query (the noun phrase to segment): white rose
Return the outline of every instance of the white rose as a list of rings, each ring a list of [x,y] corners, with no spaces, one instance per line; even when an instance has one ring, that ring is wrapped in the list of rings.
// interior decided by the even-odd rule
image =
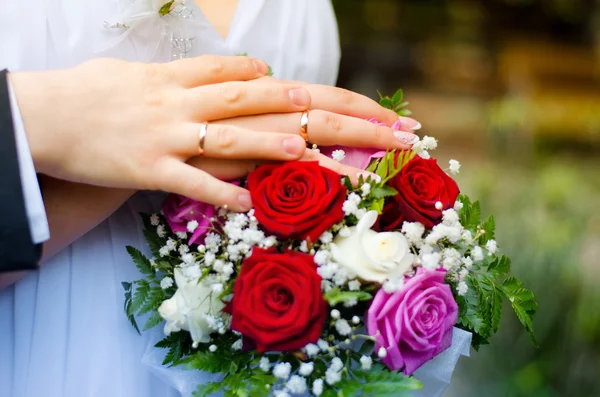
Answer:
[[[330,247],[333,260],[364,280],[382,283],[387,279],[396,279],[402,277],[411,267],[414,262],[414,257],[411,253],[409,243],[403,234],[399,232],[386,232],[378,233],[370,229],[377,220],[378,215],[376,211],[369,211],[363,216],[355,227],[350,227],[350,234],[347,238],[338,234]]]
[[[219,316],[224,305],[218,298],[218,294],[212,292],[211,287],[202,282],[187,279],[179,268],[176,268],[174,274],[175,282],[177,286],[177,291],[173,297],[163,302],[159,308],[158,311],[162,318],[166,320],[164,331],[166,335],[183,330],[189,331],[195,346],[199,343],[206,343],[210,341],[210,334],[213,330],[207,316]]]

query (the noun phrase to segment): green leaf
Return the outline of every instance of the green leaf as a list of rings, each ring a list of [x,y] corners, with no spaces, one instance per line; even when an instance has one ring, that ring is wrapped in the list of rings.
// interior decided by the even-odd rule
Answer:
[[[365,355],[369,356],[372,354],[374,347],[374,342],[370,340],[365,340],[358,352],[361,355]]]
[[[385,97],[381,99],[380,102],[379,102],[381,106],[388,109],[392,109],[393,105],[392,106],[392,102],[389,97]]]
[[[267,75],[271,77],[272,76],[274,75],[273,71],[270,65],[268,65],[268,73]]]
[[[204,397],[208,396],[213,393],[215,393],[219,391],[221,387],[221,383],[219,382],[209,382],[201,384],[200,384],[193,393],[193,397]]]
[[[371,191],[372,196],[378,199],[379,199],[387,197],[394,196],[399,193],[398,192],[398,191],[388,185],[380,185],[382,186],[377,186],[372,189]]]
[[[161,288],[157,286],[153,286],[148,295],[148,299],[145,303],[139,310],[137,314],[139,317],[150,312],[157,310],[162,303],[166,298],[165,294]]]
[[[510,302],[515,313],[522,324],[528,332],[533,343],[537,346],[537,342],[533,330],[533,322],[532,318],[535,314],[537,310],[537,304],[533,292],[524,287],[522,282],[513,276],[506,278],[502,283],[502,290]]]
[[[129,315],[133,315],[140,310],[140,309],[145,303],[148,299],[150,290],[150,286],[147,280],[142,279],[135,282],[135,290],[131,304],[127,313]]]
[[[483,228],[484,233],[479,239],[479,244],[484,245],[488,240],[495,239],[495,221],[493,216],[490,216],[486,221],[481,224],[482,230]]]
[[[324,295],[324,299],[328,302],[330,306],[335,306],[341,303],[355,300],[360,301],[366,301],[371,299],[372,295],[367,292],[363,291],[340,291],[339,288],[333,288]]]
[[[367,171],[374,173],[375,173],[376,170],[379,164],[380,160],[381,159],[374,159],[369,165],[366,170]]]
[[[171,11],[171,6],[173,5],[174,1],[175,0],[171,0],[164,4],[163,5],[159,10],[159,15],[164,16],[170,13]]]
[[[343,179],[343,183],[346,188],[350,191],[352,191],[354,188],[350,179],[348,176],[345,176]]]
[[[160,259],[160,255],[159,251],[161,247],[165,245],[162,239],[157,235],[156,230],[152,229],[145,229],[143,232],[144,236],[153,256]]]
[[[480,207],[478,202],[471,202],[467,196],[460,194],[458,200],[463,204],[463,208],[459,211],[459,215],[461,223],[466,229],[472,230],[476,230],[476,229],[480,222],[480,218],[481,214]]]
[[[137,332],[141,335],[141,333],[138,326],[133,313],[131,309],[132,303],[132,283],[122,282],[122,285],[125,291],[125,295],[124,310],[126,314],[128,319]]]
[[[143,329],[145,331],[150,329],[160,324],[163,320],[159,313],[158,312],[154,312],[146,322]]]
[[[155,276],[154,268],[153,270],[150,260],[139,250],[131,246],[127,246],[126,248],[133,261],[138,269],[142,274]]]
[[[362,389],[363,395],[370,395],[380,397],[393,397],[412,396],[411,391],[418,390],[423,387],[422,383],[415,378],[403,375],[403,373],[390,371],[380,364],[374,364],[370,371],[356,370],[352,371],[356,378],[363,380],[362,385]]]
[[[503,255],[503,256],[499,258],[495,258],[488,266],[487,270],[491,275],[497,279],[503,277],[509,273],[511,268],[511,264],[510,260],[507,256]]]
[[[392,103],[395,105],[402,101],[403,99],[403,91],[402,89],[398,89],[392,98]]]

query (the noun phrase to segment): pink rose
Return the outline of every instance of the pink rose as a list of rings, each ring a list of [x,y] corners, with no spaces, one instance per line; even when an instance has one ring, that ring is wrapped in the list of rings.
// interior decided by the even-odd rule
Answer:
[[[386,152],[379,149],[358,148],[338,146],[332,146],[330,147],[320,147],[321,153],[331,158],[333,151],[341,149],[345,151],[345,158],[341,162],[342,164],[361,169],[366,169],[374,158],[380,158],[384,156]],[[401,125],[400,121],[397,121],[390,127],[394,130],[401,130]],[[367,120],[375,124],[383,126],[387,124],[378,122],[376,119]]]
[[[378,291],[367,313],[367,326],[368,334],[376,338],[375,351],[383,347],[387,350],[387,355],[381,360],[392,370],[403,370],[405,375],[410,375],[422,365],[444,351],[451,345],[453,328],[458,318],[458,307],[455,301],[450,288],[444,281],[446,272],[442,270],[431,271],[419,268],[415,276],[407,280],[401,291],[389,294],[382,289]]]
[[[201,243],[209,230],[211,224],[210,220],[216,213],[216,208],[212,205],[190,199],[186,197],[174,194],[170,194],[165,200],[162,205],[162,210],[169,226],[173,232],[188,232],[188,222],[195,221],[199,224],[189,239],[188,244]]]

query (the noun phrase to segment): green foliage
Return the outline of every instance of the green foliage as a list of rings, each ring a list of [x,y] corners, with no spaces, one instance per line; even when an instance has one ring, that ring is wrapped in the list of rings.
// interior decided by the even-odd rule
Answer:
[[[155,347],[169,349],[163,361],[162,365],[173,365],[179,362],[183,357],[188,355],[191,351],[191,345],[189,333],[185,331],[180,331],[176,333],[172,333],[168,336],[155,344]]]
[[[457,296],[457,300],[462,309],[459,315],[458,325],[463,328],[473,333],[473,347],[477,349],[484,344],[488,344],[491,336],[498,331],[501,317],[504,298],[508,299],[515,313],[535,343],[532,318],[537,308],[534,294],[523,286],[522,282],[511,276],[507,277],[510,271],[510,259],[506,256],[499,257],[486,255],[481,263],[474,264],[466,280],[468,290],[465,296]],[[471,202],[467,196],[462,195],[458,198],[463,204],[463,208],[459,212],[459,218],[464,227],[473,233],[476,242],[484,244],[495,236],[495,222],[492,216],[480,225],[481,215],[481,210],[478,202]]]
[[[324,296],[324,298],[332,307],[342,303],[356,300],[357,301],[367,301],[373,298],[370,293],[363,291],[340,291],[340,289],[336,287],[328,291]]]
[[[402,89],[398,89],[392,97],[384,96],[378,91],[380,99],[380,105],[395,112],[400,116],[409,116],[413,113],[406,108],[409,103],[403,100],[404,94]]]

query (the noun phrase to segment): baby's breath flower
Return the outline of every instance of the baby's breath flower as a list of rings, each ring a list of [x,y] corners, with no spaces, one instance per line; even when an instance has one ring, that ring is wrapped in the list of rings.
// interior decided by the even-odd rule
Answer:
[[[332,156],[333,160],[341,162],[342,161],[345,159],[345,151],[343,150],[335,150],[332,152]]]
[[[474,261],[477,262],[482,261],[483,259],[483,251],[481,247],[479,246],[475,246],[472,250],[471,254]]]
[[[166,235],[165,227],[162,225],[158,225],[157,230],[156,229],[157,234],[160,238],[164,238]]]
[[[341,314],[340,314],[339,310],[335,309],[333,309],[330,314],[332,318],[336,320],[339,319]]]
[[[364,197],[365,197],[369,195],[371,191],[371,184],[369,183],[365,183],[360,187],[361,191],[361,195]]]
[[[232,344],[232,349],[238,351],[242,349],[243,347],[243,340],[241,339],[239,339]],[[269,370],[267,369],[268,370],[264,372],[266,372]]]
[[[424,149],[431,150],[435,150],[437,147],[438,143],[436,139],[432,137],[426,136],[424,136],[421,141]]]
[[[214,353],[215,351],[216,353],[217,347],[217,346],[213,344],[209,346],[209,351]]]
[[[199,225],[197,221],[196,220],[192,220],[187,223],[187,230],[191,233],[192,233],[196,230]]]
[[[161,280],[160,285],[162,289],[166,289],[172,287],[173,285],[173,280],[171,277],[167,276]]]
[[[430,159],[431,157],[428,151],[426,150],[422,150],[419,154],[420,157],[424,159]]]
[[[457,291],[458,295],[463,296],[468,292],[468,287],[465,281],[460,281],[457,286]]]
[[[449,170],[452,175],[457,175],[459,172],[461,165],[457,160],[452,159],[452,160],[449,161]]]
[[[405,235],[410,242],[414,244],[420,242],[425,231],[424,225],[418,222],[404,222],[401,230]]]
[[[323,379],[320,378],[313,381],[312,388],[312,393],[317,397],[318,397],[322,394],[323,390]]]
[[[456,200],[454,205],[454,209],[457,211],[461,210],[463,207],[463,203],[461,201],[457,200]]]
[[[305,253],[309,252],[308,244],[306,240],[303,240],[300,245],[299,250],[300,248],[300,251]]]
[[[326,264],[330,258],[330,254],[328,250],[320,249],[314,256],[314,261],[317,265],[321,266]]]
[[[367,356],[363,355],[360,359],[361,366],[363,370],[368,371],[371,369],[372,363],[372,358],[369,356]]]
[[[178,250],[180,254],[180,255],[184,255],[188,253],[189,252],[189,248],[186,244],[182,244],[179,248]]]
[[[271,371],[270,370],[271,365],[269,359],[266,357],[262,357],[259,363],[259,367],[262,371],[267,372]]]
[[[353,332],[351,327],[345,319],[338,319],[335,323],[335,327],[337,331],[340,335],[345,336],[349,335]]]
[[[158,226],[160,222],[159,216],[156,214],[152,214],[150,217],[150,222],[152,226]]]
[[[159,255],[162,257],[168,256],[171,250],[166,246],[164,246],[159,249]]]
[[[385,358],[387,355],[387,350],[383,347],[382,347],[378,350],[377,354],[379,358]]]
[[[360,318],[357,316],[353,316],[352,319],[352,323],[356,325],[360,324]]]
[[[180,231],[175,233],[178,238],[182,239],[186,239],[187,238],[187,234],[186,232],[182,232]]]
[[[421,257],[423,267],[429,270],[435,270],[439,268],[442,257],[441,253],[435,252],[430,254],[426,254]]]
[[[353,280],[348,283],[348,287],[350,291],[359,291],[361,287],[361,285],[360,281],[356,280]]]
[[[327,352],[329,349],[329,343],[326,341],[322,339],[319,339],[317,342],[318,347],[320,348],[322,352]]]
[[[312,357],[316,356],[319,352],[320,350],[319,346],[318,346],[314,344],[308,344],[304,348],[308,357]]]
[[[492,240],[488,240],[486,244],[486,249],[490,252],[488,253],[493,254],[496,252],[497,248],[497,244],[495,240],[491,239]]]
[[[340,229],[339,234],[342,237],[349,237],[351,234],[351,229],[346,226],[345,226]]]
[[[438,200],[435,204],[435,207],[436,209],[441,211],[443,208],[443,203],[439,201]]]
[[[314,370],[314,363],[312,362],[305,363],[307,362],[303,363],[300,364],[299,371],[298,371],[301,376],[305,376],[306,377],[311,375]]]
[[[292,375],[286,384],[286,388],[293,394],[303,394],[305,393],[307,388],[306,379],[302,377],[297,375]]]
[[[320,236],[320,241],[324,244],[328,244],[332,242],[333,240],[333,235],[331,232],[327,231]]]
[[[275,365],[273,369],[273,375],[278,378],[285,380],[287,380],[290,374],[292,368],[290,363],[286,362],[282,362]]]

